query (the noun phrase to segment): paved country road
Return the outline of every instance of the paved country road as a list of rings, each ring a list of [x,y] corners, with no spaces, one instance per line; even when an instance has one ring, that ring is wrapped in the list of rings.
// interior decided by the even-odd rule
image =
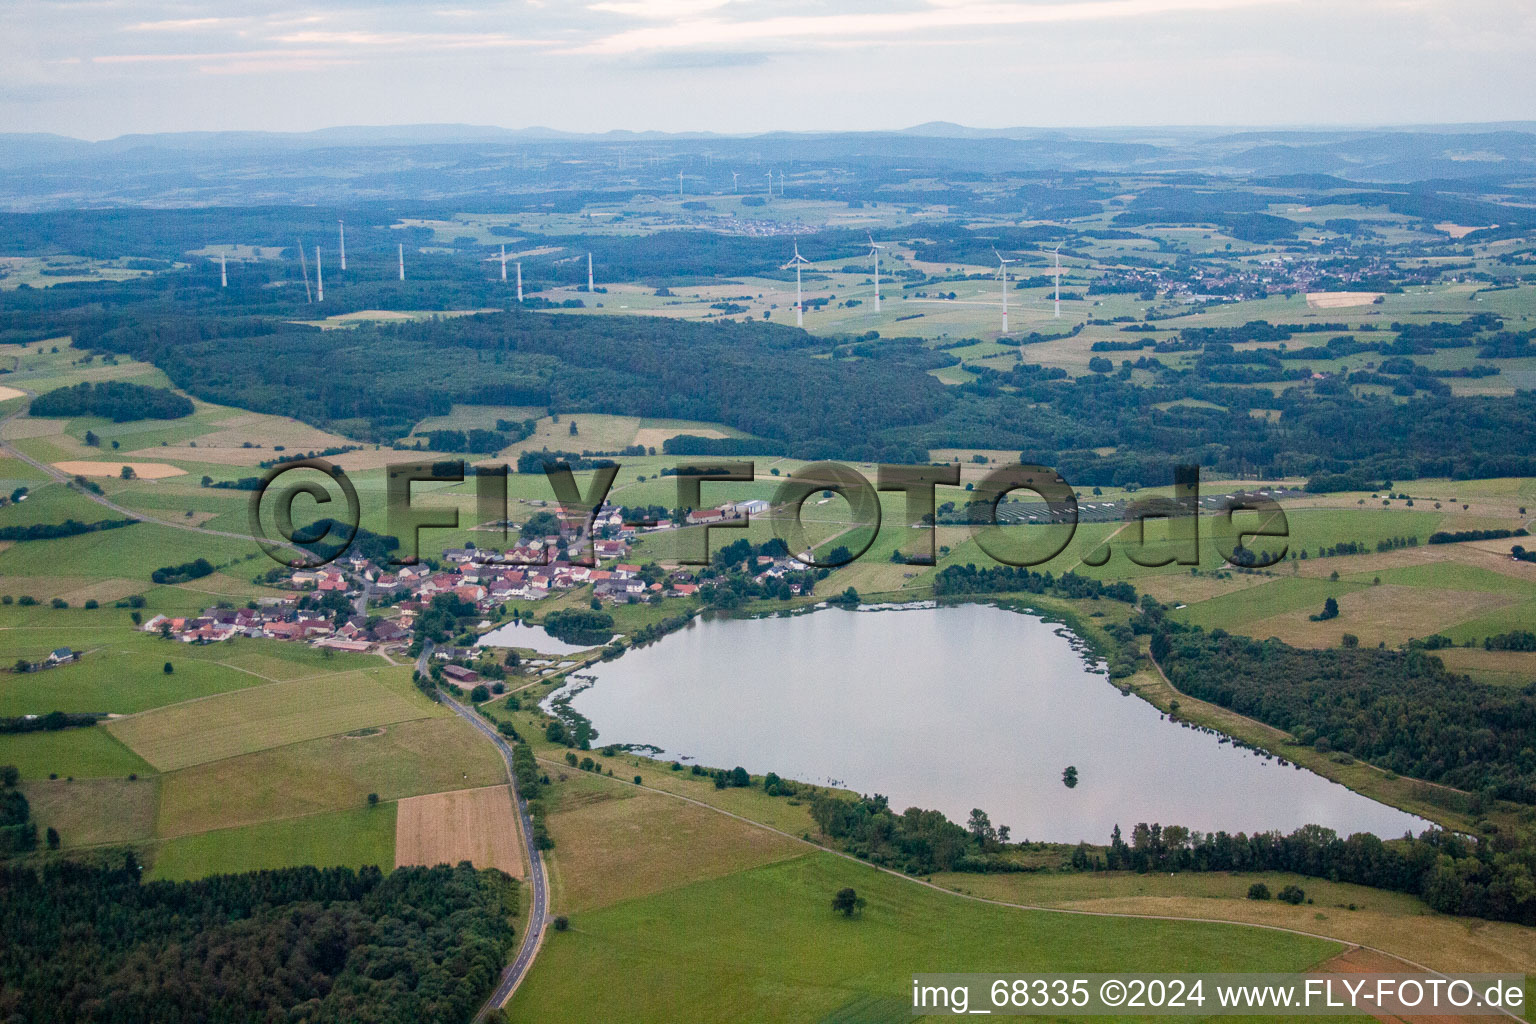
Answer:
[[[135,521],[151,523],[201,534],[244,540],[255,543],[250,534],[209,529],[171,520],[162,519],[119,505],[103,495],[81,488],[79,493],[105,507]],[[69,484],[73,481],[73,477],[51,465],[26,454],[6,440],[0,439],[0,450],[47,474],[54,481]],[[22,406],[0,419],[0,427],[24,413],[28,407]],[[125,462],[134,461],[130,454],[121,459]],[[279,547],[292,547],[288,544],[278,542]],[[30,397],[34,393],[20,388]],[[97,461],[115,461],[105,458]]]
[[[444,703],[495,744],[507,767],[512,797],[519,815],[522,836],[530,868],[529,877],[533,898],[530,918],[518,952],[511,964],[504,970],[500,981],[476,1019],[480,1019],[488,1009],[503,1005],[525,977],[542,943],[548,912],[548,883],[540,851],[535,843],[532,825],[526,802],[518,791],[512,764],[512,748],[509,742],[478,713],[451,698],[445,698]],[[416,662],[417,671],[426,676],[433,645],[427,642]]]

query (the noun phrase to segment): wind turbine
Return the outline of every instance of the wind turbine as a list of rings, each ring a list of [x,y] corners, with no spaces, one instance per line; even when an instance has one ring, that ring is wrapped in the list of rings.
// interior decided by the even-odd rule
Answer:
[[[345,233],[344,220],[338,220],[339,230],[339,250],[340,270],[344,272],[346,268]]]
[[[500,278],[503,283],[507,281],[507,276],[506,265],[507,261],[505,249],[505,244],[501,244],[499,256],[493,256],[485,258],[484,262],[492,262],[499,261],[500,265]]]
[[[1008,334],[1008,290],[1007,265],[1017,260],[1004,259],[994,248],[994,253],[998,258],[1000,265],[998,274],[1002,282],[1002,334]]]
[[[678,175],[678,184],[679,192],[678,192],[680,199],[684,194],[684,174],[682,170],[679,170]]]
[[[768,188],[767,196],[771,199],[772,195],[773,172],[771,170],[767,172]]]
[[[313,302],[313,297],[308,276],[305,252],[302,242],[299,242],[297,247],[301,261],[301,269],[306,290],[306,302]]]
[[[732,195],[737,194],[738,190],[737,180],[738,182],[739,172],[732,171],[732,178],[733,183],[732,190]]]
[[[323,283],[323,272],[320,247],[316,245],[317,289],[317,301],[323,302],[324,298]]]
[[[879,264],[880,251],[888,246],[873,242],[872,234],[868,235],[871,248],[871,254],[874,260],[874,309],[877,314],[881,311]]]
[[[405,280],[405,270],[403,258],[403,242],[397,245],[398,269],[398,278],[401,282]]]
[[[785,195],[784,186],[785,176],[781,169],[779,173],[780,185],[780,194],[781,198]]]
[[[227,269],[226,254],[220,253],[221,288],[227,288]]]
[[[588,292],[591,293],[595,292],[593,274],[593,266],[592,255],[590,251],[587,255],[588,271]]]
[[[1060,244],[1053,250],[1055,261],[1054,317],[1058,318],[1061,316],[1060,293],[1061,267],[1059,254]]]
[[[803,265],[811,263],[798,253],[798,244],[795,242],[794,253],[790,265],[794,265],[796,272],[797,295],[796,308],[797,326],[803,327],[803,314],[804,310],[802,296],[801,271]]]
[[[521,266],[521,261],[515,263],[516,271],[516,289],[517,301],[521,304],[523,300],[523,288]]]

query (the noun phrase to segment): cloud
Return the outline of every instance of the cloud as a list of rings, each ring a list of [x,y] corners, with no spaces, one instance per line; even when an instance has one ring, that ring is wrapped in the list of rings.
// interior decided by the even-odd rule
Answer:
[[[663,20],[700,14],[726,6],[735,0],[608,0],[589,5],[590,10],[648,19]]]
[[[684,18],[666,25],[626,30],[601,37],[567,52],[614,56],[649,51],[718,48],[759,43],[763,41],[847,40],[908,35],[916,39],[928,39],[935,31],[1145,18],[1178,13],[1218,14],[1277,4],[1291,4],[1295,0],[1082,0],[1078,2],[1010,3],[943,0],[924,9],[846,14],[791,15],[735,21],[718,18]]]
[[[232,24],[239,19],[217,17],[203,17],[205,18],[173,19],[141,22],[125,26],[123,30],[130,32],[181,32],[207,30],[219,26]]]
[[[638,66],[659,70],[708,69],[743,68],[767,64],[773,55],[762,51],[666,51],[653,54],[637,62]]]

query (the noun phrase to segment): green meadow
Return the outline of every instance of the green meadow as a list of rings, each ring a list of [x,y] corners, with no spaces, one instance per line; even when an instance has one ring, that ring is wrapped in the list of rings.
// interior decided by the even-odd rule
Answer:
[[[623,1019],[628,1022],[735,1022],[746,1018],[762,1022],[863,1020],[877,1022],[912,1020],[909,1008],[913,972],[1138,971],[1301,971],[1341,951],[1340,943],[1277,932],[1210,924],[1114,919],[1026,911],[968,901],[827,853],[812,854],[642,897],[572,916],[569,931],[550,934],[530,975],[507,1008],[510,1021]],[[859,916],[848,920],[829,909],[833,892],[851,885],[868,902]],[[632,980],[594,986],[593,976]]]

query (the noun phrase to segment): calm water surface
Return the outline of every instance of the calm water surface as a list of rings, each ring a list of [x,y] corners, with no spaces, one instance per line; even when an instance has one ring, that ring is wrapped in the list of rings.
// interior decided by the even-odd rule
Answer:
[[[654,744],[670,757],[823,783],[889,796],[893,808],[931,807],[962,823],[974,806],[1012,828],[1014,839],[1106,842],[1117,822],[1127,835],[1137,821],[1175,823],[1203,831],[1291,830],[1308,823],[1393,837],[1430,824],[1326,780],[1169,721],[1141,699],[1123,695],[1066,630],[1036,617],[981,605],[942,607],[827,610],[787,617],[704,621],[594,670],[598,680],[570,702],[598,728],[602,742]],[[1076,765],[1081,782],[1070,790],[1060,780],[1066,766]]]
[[[542,626],[536,626],[521,622],[510,622],[486,633],[477,641],[476,646],[510,647],[529,648],[544,654],[555,655],[573,654],[590,649],[591,645],[584,647],[571,644],[550,636]]]

